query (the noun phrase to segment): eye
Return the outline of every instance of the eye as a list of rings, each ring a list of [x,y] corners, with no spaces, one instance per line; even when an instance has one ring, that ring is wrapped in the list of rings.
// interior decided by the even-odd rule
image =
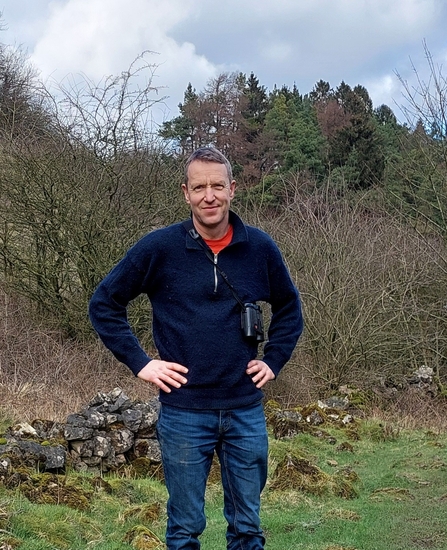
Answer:
[[[222,191],[225,187],[225,185],[221,183],[219,184],[214,184],[211,186],[213,190],[218,191]]]
[[[200,193],[204,191],[205,187],[205,185],[197,185],[192,188],[192,191],[195,193]]]

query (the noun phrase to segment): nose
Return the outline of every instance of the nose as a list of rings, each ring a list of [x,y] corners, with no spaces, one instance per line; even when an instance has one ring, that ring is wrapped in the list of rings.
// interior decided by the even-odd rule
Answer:
[[[211,202],[214,200],[215,196],[215,192],[211,185],[207,185],[205,189],[205,197],[204,197],[207,202]]]

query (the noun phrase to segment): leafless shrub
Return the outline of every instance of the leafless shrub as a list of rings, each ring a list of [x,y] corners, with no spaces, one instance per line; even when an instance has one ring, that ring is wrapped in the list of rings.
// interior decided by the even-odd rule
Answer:
[[[304,306],[305,334],[287,370],[289,401],[292,390],[297,394],[310,391],[309,384],[303,382],[303,371],[311,382],[314,393],[335,391],[343,383],[369,388],[390,376],[409,374],[423,364],[431,365],[444,377],[447,339],[444,327],[446,279],[436,259],[445,252],[443,241],[433,239],[430,247],[419,234],[384,212],[370,210],[365,197],[352,202],[328,194],[327,189],[307,193],[296,179],[284,181],[290,200],[282,210],[269,217],[256,214],[257,220],[280,244],[293,277],[300,289]]]
[[[29,298],[49,325],[62,330],[70,337],[83,338],[91,332],[85,312],[88,300],[99,281],[135,241],[152,228],[169,223],[180,217],[185,205],[179,190],[181,178],[177,163],[164,158],[162,148],[155,142],[150,126],[150,111],[155,101],[156,89],[150,85],[154,68],[141,56],[125,73],[96,85],[85,79],[75,84],[79,87],[62,87],[58,99],[47,96],[48,124],[32,140],[28,134],[13,136],[2,143],[2,162],[0,166],[0,256],[3,278],[12,290]],[[148,77],[148,83],[140,89],[138,84],[143,74]]]
[[[447,428],[447,405],[444,398],[440,397],[434,397],[429,396],[418,388],[409,387],[405,390],[394,394],[393,398],[385,401],[384,399],[377,400],[375,404],[367,408],[366,412],[369,418],[375,418],[395,425],[397,424],[404,429],[425,428],[440,433],[444,432]]]
[[[445,139],[447,135],[447,79],[442,65],[437,63],[433,57],[425,40],[423,45],[426,61],[426,69],[422,70],[412,64],[414,84],[409,82],[398,73],[397,74],[403,89],[403,95],[405,102],[401,107],[411,127],[415,127],[419,121],[439,142],[445,162],[447,162]],[[422,73],[427,73],[425,78]]]
[[[135,378],[127,368],[115,361],[107,351],[98,343],[85,345],[66,339],[60,331],[49,331],[38,326],[35,320],[29,316],[29,310],[25,299],[18,297],[12,297],[1,290],[0,295],[0,409],[9,416],[18,421],[40,418],[63,421],[69,413],[76,411],[86,404],[97,391],[109,391],[118,386],[122,387],[133,398],[149,399],[155,393],[154,389]]]

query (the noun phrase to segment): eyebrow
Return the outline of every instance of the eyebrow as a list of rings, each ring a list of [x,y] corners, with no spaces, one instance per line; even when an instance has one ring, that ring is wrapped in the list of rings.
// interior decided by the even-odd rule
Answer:
[[[191,186],[206,185],[227,185],[227,182],[224,180],[220,180],[216,181],[213,181],[208,184],[208,183],[201,181],[191,181],[189,182]]]

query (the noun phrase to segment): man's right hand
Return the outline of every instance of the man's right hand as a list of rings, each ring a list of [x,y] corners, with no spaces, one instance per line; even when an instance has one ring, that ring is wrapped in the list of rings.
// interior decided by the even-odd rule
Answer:
[[[154,384],[167,393],[171,392],[170,386],[177,388],[180,388],[183,384],[187,383],[187,379],[181,373],[187,374],[188,370],[186,367],[180,364],[176,363],[153,359],[142,368],[137,375],[141,379],[150,382]]]

